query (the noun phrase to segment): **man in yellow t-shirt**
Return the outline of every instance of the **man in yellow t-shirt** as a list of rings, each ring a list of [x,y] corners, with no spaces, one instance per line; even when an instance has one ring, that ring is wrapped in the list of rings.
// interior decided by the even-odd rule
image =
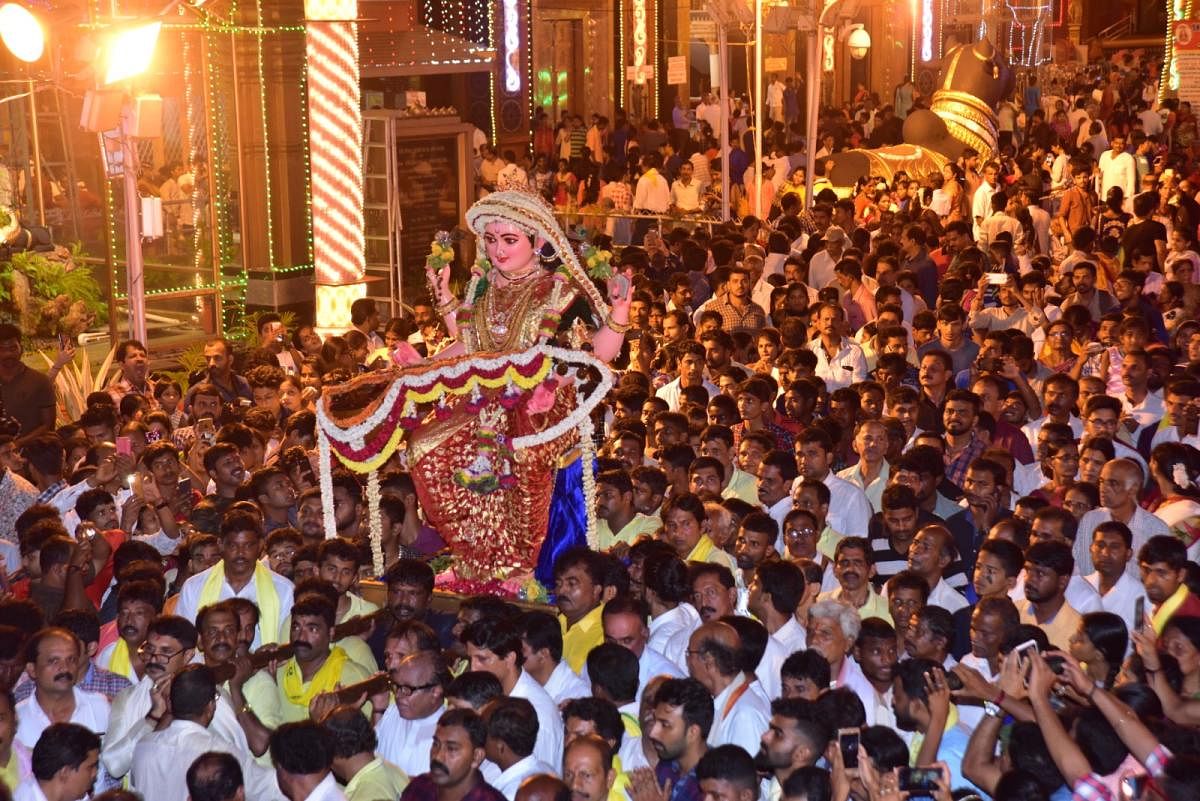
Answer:
[[[602,555],[583,546],[564,551],[556,561],[554,571],[556,602],[559,612],[558,618],[563,631],[563,658],[577,674],[581,671],[592,648],[603,642],[604,635],[601,617],[604,598]]]
[[[374,728],[361,710],[350,705],[339,705],[321,720],[324,729],[331,734],[335,745],[331,772],[343,783],[346,801],[375,801],[398,798],[410,781],[408,775],[397,766],[376,755],[377,739]]]
[[[619,543],[630,545],[642,534],[652,535],[661,525],[661,520],[657,516],[638,513],[634,504],[634,489],[629,474],[623,470],[610,470],[599,473],[596,478],[596,509],[598,545],[598,550],[607,550]]]
[[[284,723],[309,719],[309,704],[316,695],[359,682],[371,674],[350,658],[343,649],[335,645],[331,647],[330,639],[336,613],[334,604],[324,597],[314,593],[302,596],[293,606],[290,637],[295,649],[295,655],[277,668],[275,679],[280,698],[280,716]]]
[[[684,493],[669,499],[664,505],[662,513],[666,540],[674,549],[677,555],[686,562],[697,561],[723,565],[732,572],[736,570],[736,562],[729,554],[717,547],[707,533],[709,525],[703,502],[693,493]]]
[[[358,580],[362,558],[360,549],[349,541],[339,538],[323,540],[318,548],[317,563],[319,577],[338,592],[337,602],[336,623],[371,614],[379,610],[377,605],[364,599],[352,591]],[[357,635],[350,635],[337,640],[334,644],[342,648],[350,658],[370,674],[379,671],[378,662],[364,638]],[[291,617],[284,620],[282,634],[285,642],[291,629]]]

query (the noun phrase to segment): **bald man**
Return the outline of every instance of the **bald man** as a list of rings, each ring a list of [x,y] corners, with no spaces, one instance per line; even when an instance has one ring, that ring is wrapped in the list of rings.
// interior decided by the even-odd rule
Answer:
[[[740,638],[733,627],[721,621],[711,621],[701,625],[691,636],[686,657],[690,675],[706,688],[714,699],[714,721],[706,741],[711,749],[726,744],[737,744],[750,753],[756,753],[762,734],[769,728],[770,708],[762,696],[750,690],[752,679],[740,670],[739,663]]]
[[[607,742],[597,735],[587,734],[575,738],[564,751],[562,776],[564,781],[570,789],[572,801],[606,801],[611,793],[617,775],[613,765],[613,751]]]
[[[571,790],[561,779],[549,774],[538,774],[529,777],[524,780],[518,789],[515,797],[516,801],[571,801]]]
[[[1132,550],[1135,555],[1152,536],[1171,534],[1169,527],[1160,519],[1139,506],[1138,499],[1145,481],[1140,466],[1130,459],[1119,458],[1105,464],[1101,471],[1099,483],[1100,507],[1087,512],[1080,520],[1073,550],[1078,575],[1088,575],[1094,571],[1090,550],[1094,529],[1102,523],[1112,520],[1124,523],[1132,533]],[[1129,559],[1125,571],[1136,579],[1139,574],[1137,559]]]

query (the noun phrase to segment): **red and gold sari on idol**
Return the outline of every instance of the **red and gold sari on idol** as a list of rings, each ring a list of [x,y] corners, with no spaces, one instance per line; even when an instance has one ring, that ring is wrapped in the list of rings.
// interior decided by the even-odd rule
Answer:
[[[336,431],[321,421],[319,439],[344,465],[360,472],[377,470],[406,442],[408,464],[426,519],[451,547],[456,575],[466,578],[504,577],[533,570],[546,532],[550,501],[560,457],[575,446],[593,411],[611,383],[602,364],[586,354],[544,345],[548,313],[552,322],[576,296],[551,273],[540,269],[535,276],[502,288],[484,286],[465,319],[460,319],[460,339],[467,352],[463,355],[361,376],[348,384],[326,390],[320,411],[336,422]],[[600,366],[601,384],[582,400],[573,382],[561,381],[555,366],[565,364]],[[363,408],[354,402],[364,394],[376,397]],[[362,410],[342,417],[338,408]]]

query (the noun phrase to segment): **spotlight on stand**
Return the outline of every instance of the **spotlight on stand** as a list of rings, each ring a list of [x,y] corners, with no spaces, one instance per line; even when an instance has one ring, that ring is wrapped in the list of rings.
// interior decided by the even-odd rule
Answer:
[[[32,63],[40,59],[44,52],[45,34],[42,25],[30,11],[17,3],[10,2],[0,5],[0,38],[15,57],[22,61]]]

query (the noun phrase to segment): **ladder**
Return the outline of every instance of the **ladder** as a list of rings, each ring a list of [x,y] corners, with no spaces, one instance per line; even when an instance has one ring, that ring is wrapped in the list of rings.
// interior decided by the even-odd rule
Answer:
[[[395,217],[398,207],[389,196],[393,183],[390,178],[395,168],[390,118],[368,116],[363,119],[363,188],[364,210],[365,271],[367,280],[367,297],[374,299],[381,310],[386,306],[391,317],[402,314],[399,283],[397,227]]]
[[[36,127],[41,159],[39,172],[46,178],[61,184],[67,202],[63,208],[55,208],[49,195],[44,198],[46,209],[46,224],[52,231],[55,243],[62,244],[79,240],[80,236],[79,218],[81,213],[74,157],[75,148],[64,119],[71,111],[64,98],[64,91],[53,83],[36,89],[34,97],[36,113],[33,123]],[[36,205],[36,195],[32,200]]]

